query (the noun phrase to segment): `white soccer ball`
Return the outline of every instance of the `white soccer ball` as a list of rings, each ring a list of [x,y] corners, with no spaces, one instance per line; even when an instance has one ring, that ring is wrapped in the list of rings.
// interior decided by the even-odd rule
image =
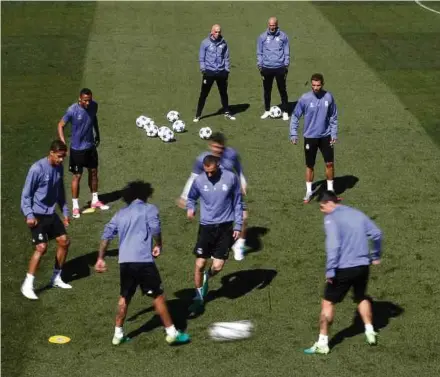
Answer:
[[[145,128],[146,125],[150,122],[150,118],[147,117],[143,115],[140,115],[136,120],[136,124],[138,128]]]
[[[164,126],[162,126],[158,128],[158,135],[160,138],[164,135],[165,131],[168,127]]]
[[[282,113],[281,109],[277,106],[272,106],[270,109],[270,114],[271,118],[278,118],[280,117]]]
[[[184,131],[185,129],[185,122],[181,120],[178,120],[174,122],[172,127],[175,132],[180,133]]]
[[[244,321],[228,322],[218,322],[211,325],[208,330],[210,336],[213,340],[218,341],[230,341],[243,339],[250,338],[252,335],[254,327],[251,321],[243,320]]]
[[[165,142],[169,142],[174,139],[174,132],[169,128],[165,126],[158,128],[158,135],[161,140]]]
[[[153,123],[155,122],[150,122],[145,128],[145,129],[147,136],[152,137],[156,137],[158,134],[158,127]]]
[[[154,121],[150,118],[147,117],[147,120],[144,126],[144,127],[145,132],[150,125],[155,125]]]
[[[211,128],[207,127],[204,127],[199,130],[199,135],[202,139],[206,140],[210,138],[212,134],[212,132]]]
[[[173,122],[172,123],[178,120],[179,118],[179,112],[175,111],[176,110],[172,110],[168,112],[166,116],[169,122]]]

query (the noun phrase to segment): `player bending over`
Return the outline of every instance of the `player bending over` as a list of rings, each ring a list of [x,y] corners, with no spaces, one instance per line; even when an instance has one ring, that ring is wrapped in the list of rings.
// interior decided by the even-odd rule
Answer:
[[[126,340],[123,329],[129,303],[139,285],[143,294],[153,297],[153,305],[164,325],[166,333],[166,341],[170,344],[178,344],[187,343],[190,339],[188,334],[176,330],[168,310],[161,284],[161,279],[154,260],[161,254],[162,243],[160,219],[157,207],[146,202],[153,192],[150,184],[140,181],[129,183],[123,192],[123,199],[128,205],[117,212],[111,220],[106,225],[101,240],[98,258],[95,267],[96,272],[102,272],[106,270],[104,257],[110,241],[119,233],[120,294],[114,336],[112,342],[116,346]],[[153,239],[155,244],[153,248]]]
[[[318,341],[311,347],[303,351],[307,354],[328,354],[330,350],[328,343],[329,330],[334,318],[336,304],[342,302],[349,290],[353,287],[353,299],[357,305],[357,309],[364,323],[366,340],[369,345],[375,345],[377,341],[377,334],[374,330],[373,321],[372,306],[366,292],[369,279],[369,264],[375,265],[380,264],[382,248],[382,232],[372,220],[359,210],[338,204],[338,199],[333,191],[325,191],[319,199],[321,212],[325,214],[324,223],[326,238],[326,252],[327,256],[326,273],[326,284],[321,305],[320,330]],[[374,249],[370,252],[370,239]]]

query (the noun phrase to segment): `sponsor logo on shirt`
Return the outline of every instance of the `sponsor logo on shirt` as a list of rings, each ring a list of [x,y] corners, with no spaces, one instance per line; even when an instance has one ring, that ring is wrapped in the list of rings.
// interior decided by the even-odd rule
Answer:
[[[206,185],[203,186],[203,191],[206,192],[210,191],[209,190],[208,186]]]
[[[222,189],[223,191],[227,191],[228,190],[228,186],[226,184],[222,184]]]
[[[325,107],[328,107],[328,101],[325,101]]]

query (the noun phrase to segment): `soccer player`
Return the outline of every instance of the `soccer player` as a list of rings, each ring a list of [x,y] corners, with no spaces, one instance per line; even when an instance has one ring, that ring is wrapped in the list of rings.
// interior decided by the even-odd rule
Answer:
[[[123,191],[123,200],[127,203],[126,207],[118,211],[106,225],[101,240],[98,258],[94,268],[98,272],[106,271],[106,264],[104,260],[105,254],[110,242],[115,236],[119,234],[120,294],[116,319],[115,333],[112,341],[113,345],[118,345],[126,340],[123,329],[129,303],[139,285],[143,294],[153,297],[153,305],[164,325],[166,333],[166,341],[170,344],[178,344],[187,343],[190,339],[188,334],[176,330],[168,311],[159,273],[154,260],[161,254],[162,249],[161,226],[157,207],[146,202],[152,193],[151,185],[140,180],[128,184]]]
[[[79,218],[80,214],[79,199],[80,183],[84,167],[88,169],[88,182],[90,190],[92,194],[91,208],[104,210],[108,210],[109,206],[101,202],[98,197],[98,157],[97,148],[100,142],[100,135],[97,116],[98,108],[98,104],[92,99],[92,90],[85,88],[80,91],[78,103],[75,103],[70,106],[58,124],[58,133],[61,140],[65,143],[64,128],[69,121],[72,126],[70,153],[69,169],[73,175],[72,182],[72,201],[73,205],[72,218]]]
[[[327,190],[334,191],[333,183],[334,177],[334,145],[337,141],[338,127],[338,113],[335,101],[333,96],[330,92],[323,90],[324,82],[323,74],[317,73],[311,76],[311,80],[312,90],[302,95],[297,104],[291,117],[290,130],[290,140],[295,146],[298,142],[298,132],[299,120],[304,114],[304,147],[306,167],[306,194],[303,200],[305,203],[309,203],[313,196],[312,185],[314,178],[314,167],[318,148],[321,152],[326,166]]]
[[[204,168],[203,161],[206,156],[212,154],[220,159],[220,165],[222,168],[236,173],[240,179],[242,193],[242,197],[247,194],[247,182],[244,175],[239,155],[235,149],[226,146],[226,137],[221,132],[214,132],[209,141],[210,152],[205,152],[199,155],[194,163],[193,170],[184,188],[179,201],[179,206],[185,209],[187,197],[193,182],[197,176],[204,173]],[[243,227],[240,236],[234,244],[232,248],[234,252],[234,258],[237,260],[244,260],[245,244],[246,222],[248,215],[245,203],[243,201]]]
[[[210,35],[202,41],[199,52],[199,58],[200,70],[202,74],[202,84],[195,117],[193,121],[197,122],[199,121],[207,98],[214,82],[217,83],[225,118],[231,120],[237,119],[231,113],[229,107],[229,102],[227,89],[228,85],[228,79],[230,71],[230,59],[228,45],[221,33],[221,26],[217,24],[212,26]]]
[[[233,172],[223,169],[219,165],[219,158],[208,154],[203,160],[204,173],[197,176],[191,186],[187,201],[187,218],[192,221],[195,217],[196,203],[199,198],[201,210],[198,237],[194,250],[196,257],[194,279],[196,290],[196,295],[192,304],[189,309],[191,313],[197,313],[203,310],[205,298],[208,292],[208,280],[221,271],[228,257],[229,250],[234,240],[238,240],[242,228],[243,218],[242,198],[238,176]],[[212,257],[212,266],[205,273],[205,268],[207,264],[207,259]]]
[[[367,343],[375,346],[377,334],[374,330],[372,322],[372,309],[371,304],[366,295],[366,290],[369,278],[369,264],[380,265],[382,233],[373,221],[360,211],[350,207],[338,204],[338,199],[332,191],[325,191],[319,199],[321,212],[325,213],[324,222],[326,237],[326,252],[327,256],[326,275],[326,283],[320,318],[320,332],[318,341],[310,348],[304,351],[308,354],[329,354],[328,339],[329,327],[333,321],[335,304],[342,301],[352,286],[354,300],[358,305],[358,311],[365,325],[365,334]],[[369,239],[373,241],[373,249],[370,253]]]
[[[49,155],[35,162],[29,170],[21,196],[21,210],[25,217],[27,225],[30,229],[33,243],[35,250],[30,260],[27,275],[21,287],[22,294],[28,299],[37,300],[38,298],[34,291],[34,279],[42,256],[46,253],[48,241],[52,239],[56,240],[57,244],[55,264],[51,282],[51,286],[66,289],[73,288],[61,279],[61,271],[68,253],[69,241],[65,228],[69,223],[69,213],[65,198],[65,192],[63,180],[64,172],[62,164],[67,152],[67,146],[61,140],[56,140],[51,143]],[[63,222],[55,212],[57,203],[62,210],[64,217]]]
[[[263,79],[264,99],[264,103],[265,111],[260,119],[267,119],[270,115],[271,93],[274,79],[276,80],[278,89],[281,99],[281,109],[283,113],[283,120],[288,121],[289,117],[287,112],[288,104],[288,96],[286,86],[286,80],[288,72],[288,68],[290,63],[290,48],[288,36],[278,28],[278,21],[276,17],[270,17],[268,21],[268,29],[259,36],[257,40],[257,66]]]

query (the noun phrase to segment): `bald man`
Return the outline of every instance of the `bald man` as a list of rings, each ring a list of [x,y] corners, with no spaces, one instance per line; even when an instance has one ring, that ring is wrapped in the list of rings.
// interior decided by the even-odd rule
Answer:
[[[221,26],[217,24],[213,25],[209,36],[202,41],[199,52],[199,57],[200,69],[203,75],[202,80],[201,90],[199,98],[195,117],[193,121],[197,123],[200,119],[206,100],[213,85],[216,81],[220,96],[223,111],[226,119],[233,120],[237,119],[230,113],[227,88],[228,86],[228,78],[230,70],[230,62],[228,46],[221,33]]]
[[[288,121],[289,117],[287,112],[288,104],[288,98],[286,86],[286,81],[290,59],[290,49],[288,36],[278,28],[278,21],[276,17],[271,17],[268,21],[268,29],[258,37],[257,44],[257,66],[263,79],[264,99],[264,103],[265,111],[260,119],[265,119],[270,116],[271,98],[272,87],[274,79],[276,80],[278,89],[281,99],[281,107],[283,120]]]

